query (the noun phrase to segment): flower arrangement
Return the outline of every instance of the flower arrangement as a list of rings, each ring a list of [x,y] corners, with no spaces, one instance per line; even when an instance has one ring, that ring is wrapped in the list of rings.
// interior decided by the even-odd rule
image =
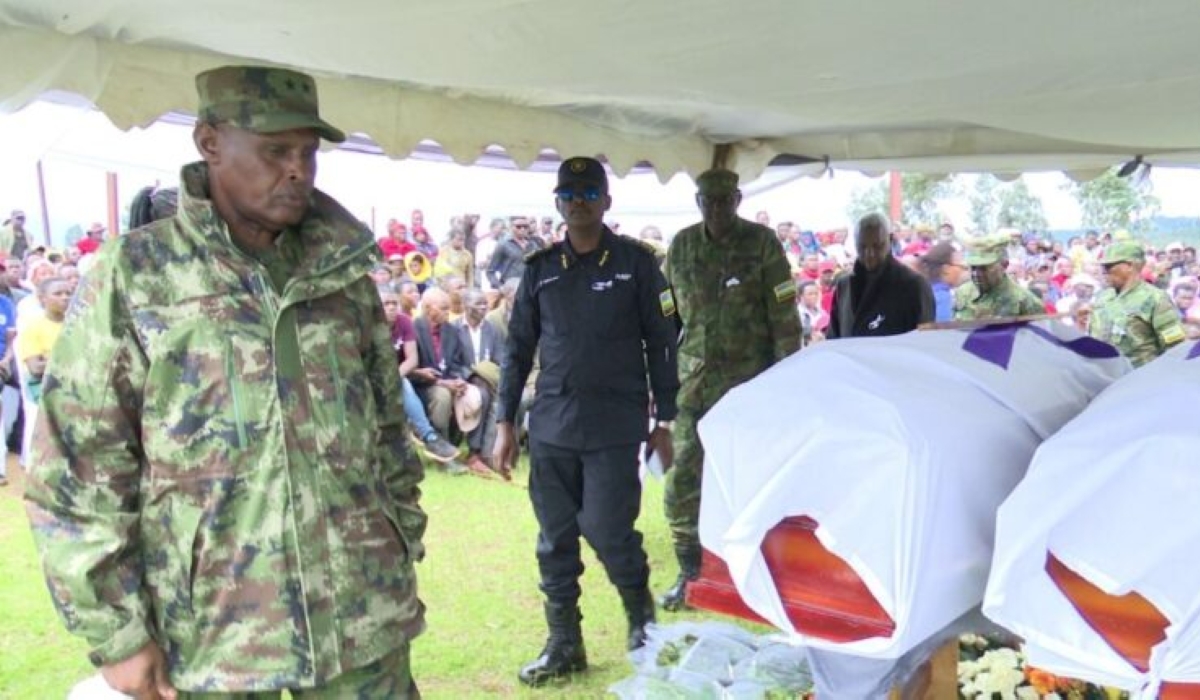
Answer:
[[[1049,672],[1026,664],[1024,655],[1013,641],[980,635],[968,634],[959,638],[960,657],[958,666],[959,696],[965,700],[1086,700],[1128,700],[1129,694],[1116,689],[1099,687],[1081,680],[1059,677]]]

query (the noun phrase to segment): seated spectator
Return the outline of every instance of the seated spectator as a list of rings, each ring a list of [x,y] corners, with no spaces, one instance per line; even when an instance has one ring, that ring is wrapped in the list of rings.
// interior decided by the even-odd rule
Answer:
[[[421,292],[417,285],[405,276],[393,283],[399,293],[400,307],[402,313],[414,319],[420,315],[420,310],[419,306],[421,297]]]
[[[408,377],[409,373],[418,366],[418,356],[416,334],[413,319],[401,312],[400,295],[386,285],[378,288],[386,319],[392,330],[391,335],[394,348],[396,352],[402,392],[403,406],[410,425],[421,442],[427,455],[434,460],[445,463],[454,460],[459,452],[431,425],[423,405]]]
[[[394,219],[388,221],[387,229],[388,233],[387,237],[380,239],[378,245],[385,259],[390,261],[393,256],[399,255],[401,259],[408,253],[416,249],[414,245],[407,240],[407,227]]]
[[[499,362],[502,352],[503,335],[487,319],[488,308],[486,296],[481,290],[471,289],[463,292],[464,318],[459,326],[461,343],[466,363],[469,368],[468,381],[479,389],[481,397],[483,420],[478,428],[468,433],[467,440],[469,451],[468,466],[474,473],[483,474],[482,469],[491,470],[491,457],[495,436],[495,399],[498,390],[500,373]]]
[[[432,241],[427,229],[423,226],[414,226],[412,234],[414,249],[424,255],[431,265],[436,261],[439,253],[439,247]]]
[[[403,270],[408,279],[415,283],[422,292],[429,288],[429,281],[432,276],[432,265],[429,260],[423,253],[414,250],[405,255],[403,259]]]
[[[392,271],[385,265],[376,265],[369,274],[373,282],[378,286],[391,284],[392,279]]]
[[[468,287],[474,287],[475,265],[472,254],[465,248],[466,236],[462,230],[455,228],[449,233],[449,243],[447,247],[442,249],[434,264],[434,276],[439,279],[452,274],[463,279]]]

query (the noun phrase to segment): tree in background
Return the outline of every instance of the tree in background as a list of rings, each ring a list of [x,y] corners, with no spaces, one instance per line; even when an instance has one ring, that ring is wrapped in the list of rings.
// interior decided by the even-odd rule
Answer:
[[[1082,222],[1085,227],[1106,231],[1124,228],[1142,232],[1151,225],[1151,219],[1159,212],[1160,202],[1151,192],[1146,178],[1117,177],[1115,167],[1096,179],[1081,184],[1069,183],[1064,187],[1073,194],[1079,203],[1082,211]]]
[[[954,182],[948,177],[913,173],[904,173],[901,177],[901,183],[903,199],[902,208],[903,222],[907,225],[927,224],[936,227],[940,222],[938,210],[938,200],[955,195]],[[889,210],[889,184],[887,178],[882,178],[876,183],[866,188],[860,188],[851,195],[851,200],[847,208],[847,215],[852,222],[856,222],[867,214],[876,212],[886,214]]]
[[[1022,176],[1006,184],[991,174],[976,175],[968,196],[972,225],[977,233],[990,233],[1000,228],[1013,228],[1023,231],[1045,231],[1048,225],[1043,203],[1039,197],[1033,196]]]

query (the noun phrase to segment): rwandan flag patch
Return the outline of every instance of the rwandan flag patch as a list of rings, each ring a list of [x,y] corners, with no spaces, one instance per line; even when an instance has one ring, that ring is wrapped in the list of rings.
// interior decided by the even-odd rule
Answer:
[[[795,282],[789,280],[775,286],[773,291],[777,301],[781,303],[795,298],[797,292]]]
[[[661,310],[664,317],[672,316],[676,311],[675,301],[671,290],[667,289],[660,293],[659,298]]]

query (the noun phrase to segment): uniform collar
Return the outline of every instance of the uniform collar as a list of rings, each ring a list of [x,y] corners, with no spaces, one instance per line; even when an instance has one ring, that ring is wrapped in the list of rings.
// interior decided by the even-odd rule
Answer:
[[[569,269],[580,263],[582,258],[598,254],[597,266],[602,268],[606,266],[611,258],[611,252],[616,242],[616,235],[605,225],[603,225],[603,232],[597,249],[582,256],[578,255],[570,245],[568,236],[560,244],[559,258],[562,269]]]
[[[319,190],[313,189],[309,209],[302,221],[288,233],[297,236],[304,249],[297,272],[301,274],[319,275],[354,259],[369,268],[378,262],[379,253],[372,234],[334,200]],[[179,201],[177,216],[184,229],[204,237],[209,245],[217,242],[231,254],[237,247],[233,242],[228,227],[219,215],[211,199],[208,165],[202,161],[183,166],[181,171]]]

